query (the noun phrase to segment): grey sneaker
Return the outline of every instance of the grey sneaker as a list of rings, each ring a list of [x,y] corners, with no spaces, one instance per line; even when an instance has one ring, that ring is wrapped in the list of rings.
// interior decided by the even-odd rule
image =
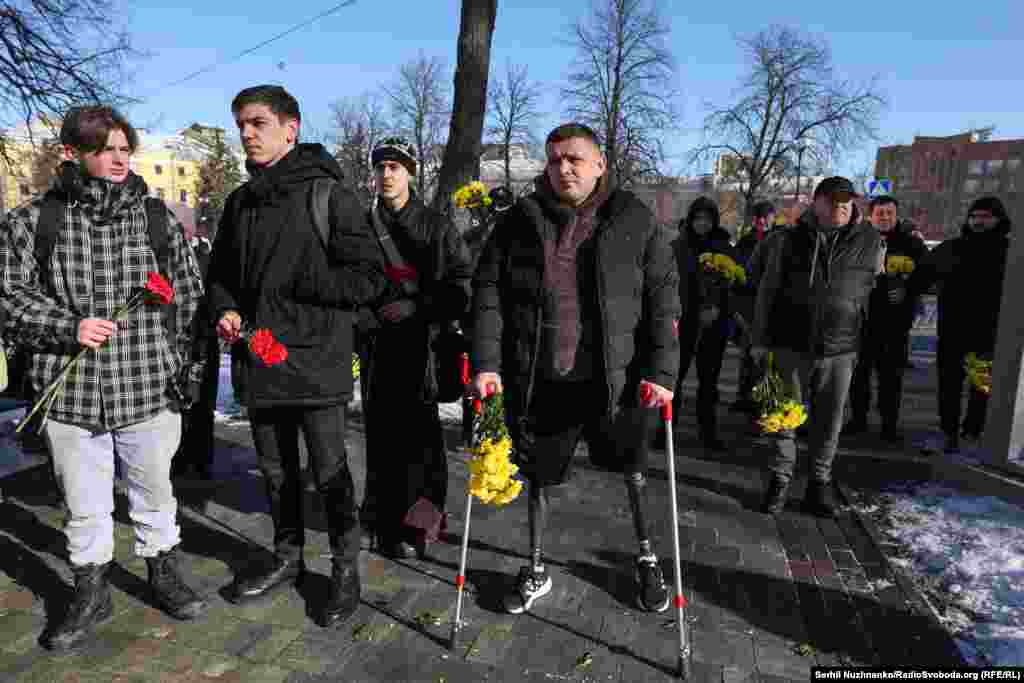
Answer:
[[[655,555],[637,557],[635,570],[638,587],[638,604],[641,609],[650,612],[664,612],[668,608],[670,600],[669,590],[664,580],[663,573]]]
[[[549,593],[552,587],[552,580],[546,571],[535,571],[529,566],[525,566],[520,569],[515,588],[506,596],[504,601],[506,611],[511,614],[519,614],[529,610],[533,603],[538,599]]]

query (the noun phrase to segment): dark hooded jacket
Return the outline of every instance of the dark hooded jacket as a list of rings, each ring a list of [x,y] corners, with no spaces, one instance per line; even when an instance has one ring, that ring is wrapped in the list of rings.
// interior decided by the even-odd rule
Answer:
[[[892,279],[904,276],[888,274],[880,274],[877,279],[875,287],[871,294],[869,317],[866,331],[869,335],[884,334],[906,334],[912,324],[917,296],[908,295],[900,304],[892,304],[889,299],[889,289],[893,284]],[[911,230],[899,223],[890,231],[882,236],[886,249],[886,258],[897,256],[909,257],[918,268],[923,263],[928,254],[928,250],[923,240],[912,235]]]
[[[869,304],[869,299],[884,253],[881,236],[874,227],[860,219],[855,205],[850,222],[844,227],[832,230],[820,228],[813,210],[805,212],[794,227],[764,245],[770,250],[765,256],[765,269],[759,283],[753,334],[753,345],[805,352],[818,357],[828,357],[857,351]]]
[[[699,197],[691,205],[686,216],[679,224],[679,237],[674,244],[680,279],[680,295],[683,306],[683,325],[696,325],[697,316],[703,308],[718,306],[719,312],[718,324],[724,325],[731,316],[731,294],[728,288],[722,287],[709,288],[707,279],[700,276],[698,259],[703,253],[724,254],[736,260],[737,254],[730,242],[730,234],[720,226],[720,212],[715,202],[705,197]],[[706,235],[698,235],[693,228],[693,222],[698,211],[706,211],[712,214],[713,227]]]
[[[212,254],[208,282],[212,320],[217,321],[227,310],[238,310],[247,328],[268,328],[289,351],[285,362],[268,367],[255,358],[240,341],[232,350],[239,362],[234,365],[245,404],[252,408],[292,405],[316,407],[346,402],[353,392],[352,363],[353,308],[395,294],[385,277],[380,249],[363,209],[353,193],[335,184],[330,200],[330,238],[325,246],[313,220],[311,196],[313,181],[319,178],[341,179],[341,168],[320,144],[300,144],[270,168],[256,169],[250,181],[229,195]]]
[[[594,287],[580,290],[582,312],[597,311],[595,330],[600,358],[600,376],[607,383],[609,415],[646,379],[664,387],[674,387],[679,363],[677,328],[680,311],[676,265],[668,232],[658,227],[652,213],[633,193],[615,189],[598,209],[588,257],[578,259],[579,269],[591,269]],[[547,297],[544,291],[545,253],[543,243],[545,231],[554,229],[536,193],[520,200],[499,222],[485,246],[475,274],[473,364],[477,372],[501,372],[507,395],[509,418],[522,414],[532,363],[539,350],[539,319]]]
[[[998,224],[990,230],[974,232],[967,224],[963,226],[961,236],[944,241],[932,250],[911,276],[909,287],[912,294],[921,294],[937,284],[939,288],[938,301],[938,337],[940,346],[965,352],[990,353],[994,351],[1011,229],[1011,222],[1003,209]]]

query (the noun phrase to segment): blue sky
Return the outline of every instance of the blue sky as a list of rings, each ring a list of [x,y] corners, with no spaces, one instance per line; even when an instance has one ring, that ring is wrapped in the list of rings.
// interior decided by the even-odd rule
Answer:
[[[979,0],[954,6],[920,0],[854,3],[813,0],[746,1],[693,3],[682,0],[663,0],[672,31],[671,46],[677,60],[683,112],[682,130],[669,141],[670,170],[683,174],[704,170],[687,166],[684,154],[700,142],[699,131],[707,103],[727,103],[745,67],[735,36],[750,34],[773,23],[800,26],[829,40],[837,74],[857,81],[877,75],[891,104],[879,121],[883,144],[909,143],[915,134],[948,135],[972,127],[995,124],[995,138],[1024,138],[1024,32],[1024,3],[1017,0]],[[362,0],[249,55],[175,87],[164,86],[212,63],[229,58],[337,4],[338,0],[260,3],[231,0],[178,0],[173,7],[147,1],[132,2],[128,22],[135,44],[150,55],[137,63],[132,92],[146,100],[128,110],[133,122],[170,133],[196,121],[233,129],[229,109],[231,99],[241,87],[266,82],[283,84],[299,99],[305,123],[326,131],[332,100],[381,88],[395,77],[398,65],[422,53],[443,57],[454,70],[460,4],[454,0]],[[588,0],[500,0],[492,51],[492,65],[503,65],[507,59],[528,65],[531,78],[546,86],[545,129],[558,123],[562,109],[557,92],[573,57],[572,49],[559,43],[565,27],[586,11]],[[852,173],[867,169],[875,157],[873,145],[841,162],[837,171]]]

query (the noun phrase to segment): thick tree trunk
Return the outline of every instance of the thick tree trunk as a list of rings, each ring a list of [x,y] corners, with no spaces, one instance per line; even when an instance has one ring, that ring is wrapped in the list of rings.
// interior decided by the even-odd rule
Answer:
[[[482,134],[485,115],[491,44],[495,24],[497,0],[463,0],[458,48],[458,61],[454,81],[454,101],[449,136],[445,148],[433,206],[446,211],[450,205],[452,192],[478,176]]]

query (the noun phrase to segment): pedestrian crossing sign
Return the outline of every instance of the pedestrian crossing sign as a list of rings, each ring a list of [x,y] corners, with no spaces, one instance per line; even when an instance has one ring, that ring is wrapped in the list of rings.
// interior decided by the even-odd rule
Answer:
[[[866,193],[868,197],[875,197],[889,195],[892,193],[892,180],[888,178],[875,178],[867,181],[866,186]]]

